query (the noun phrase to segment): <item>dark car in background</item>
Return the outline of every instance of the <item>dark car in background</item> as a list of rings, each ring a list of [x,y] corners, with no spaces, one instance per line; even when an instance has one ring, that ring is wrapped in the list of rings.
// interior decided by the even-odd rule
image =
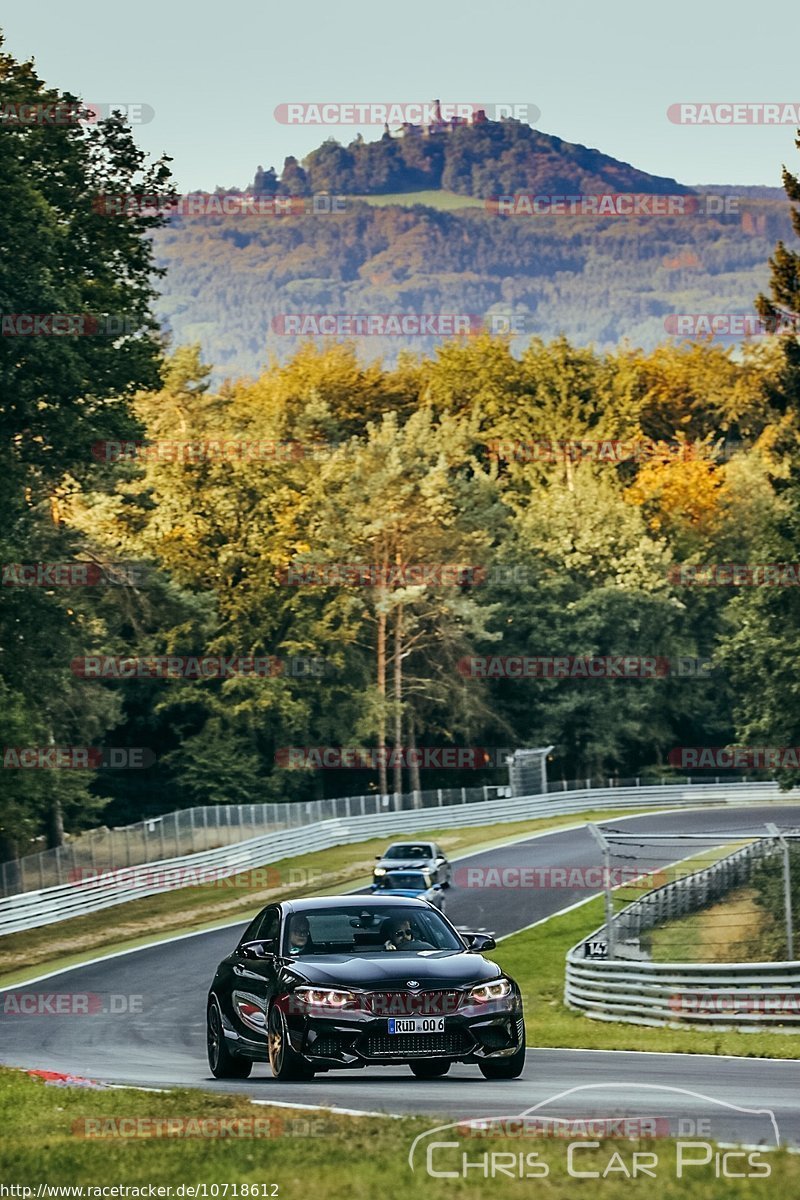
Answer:
[[[281,1080],[309,1079],[318,1072],[375,1065],[406,1064],[420,1079],[443,1076],[454,1062],[475,1063],[487,1079],[514,1079],[522,1073],[525,1060],[525,1029],[520,988],[500,967],[480,954],[496,947],[488,934],[460,934],[441,913],[424,901],[380,894],[298,899],[269,905],[251,922],[235,949],[219,965],[209,991],[207,1007],[207,1056],[212,1074],[219,1079],[247,1078],[255,1062],[269,1062],[273,1076]]]
[[[376,882],[390,870],[422,870],[428,872],[434,882],[446,887],[451,886],[452,868],[450,863],[439,846],[434,842],[392,842],[383,855],[377,857],[373,872],[373,881]]]

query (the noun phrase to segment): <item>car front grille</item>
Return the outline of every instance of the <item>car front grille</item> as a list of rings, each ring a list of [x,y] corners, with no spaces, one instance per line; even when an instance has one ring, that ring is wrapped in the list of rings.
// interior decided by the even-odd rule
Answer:
[[[462,993],[456,990],[432,990],[417,993],[405,992],[369,992],[364,997],[364,1005],[367,1011],[377,1016],[395,1017],[414,1016],[443,1016],[453,1014],[458,1007],[462,998]]]
[[[474,1043],[463,1029],[458,1031],[432,1034],[371,1035],[364,1039],[363,1052],[368,1057],[403,1057],[441,1055],[459,1055],[467,1052]]]

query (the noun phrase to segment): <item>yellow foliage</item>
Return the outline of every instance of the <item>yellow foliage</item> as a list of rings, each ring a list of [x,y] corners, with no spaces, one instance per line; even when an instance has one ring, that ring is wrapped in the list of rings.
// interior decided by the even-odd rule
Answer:
[[[642,466],[635,481],[624,493],[626,501],[642,509],[649,530],[678,539],[689,534],[704,539],[712,537],[719,533],[728,509],[729,498],[724,466],[704,457],[678,458],[666,452],[654,457]]]

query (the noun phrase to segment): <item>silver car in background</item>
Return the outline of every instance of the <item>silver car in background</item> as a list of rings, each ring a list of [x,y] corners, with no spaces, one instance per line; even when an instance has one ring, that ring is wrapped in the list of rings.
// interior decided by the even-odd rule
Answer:
[[[450,863],[439,846],[435,843],[423,841],[392,842],[382,856],[376,856],[376,863],[373,869],[373,882],[377,882],[390,871],[403,870],[414,870],[427,872],[433,882],[447,888],[451,885],[452,868]]]

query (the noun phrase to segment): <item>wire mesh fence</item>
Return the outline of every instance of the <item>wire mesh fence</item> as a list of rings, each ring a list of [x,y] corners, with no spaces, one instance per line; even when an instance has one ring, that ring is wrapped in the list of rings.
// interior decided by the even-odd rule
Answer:
[[[221,804],[188,808],[146,818],[136,823],[116,828],[101,827],[68,838],[63,846],[22,856],[0,865],[0,893],[4,897],[55,886],[121,868],[132,867],[229,845],[271,832],[298,827],[322,820],[475,803],[510,795],[510,785],[484,784],[478,786],[429,789],[400,795],[375,793],[318,800],[254,804]],[[586,777],[578,780],[550,780],[539,795],[596,788],[635,788],[674,784],[698,785],[725,783],[753,782],[752,776],[717,776],[712,779],[705,775],[698,777],[673,776],[617,778]]]
[[[701,834],[637,835],[605,828],[600,832],[606,870],[606,926],[593,936],[599,957],[658,962],[724,962],[793,959],[800,880],[792,878],[792,858],[795,872],[800,864],[800,829],[771,829],[760,836],[752,830],[722,829]],[[640,875],[638,882],[614,889],[613,882],[622,865],[633,862]],[[666,865],[678,846],[693,850],[688,856]],[[687,919],[705,913],[703,921]],[[798,849],[787,853],[789,842]]]

